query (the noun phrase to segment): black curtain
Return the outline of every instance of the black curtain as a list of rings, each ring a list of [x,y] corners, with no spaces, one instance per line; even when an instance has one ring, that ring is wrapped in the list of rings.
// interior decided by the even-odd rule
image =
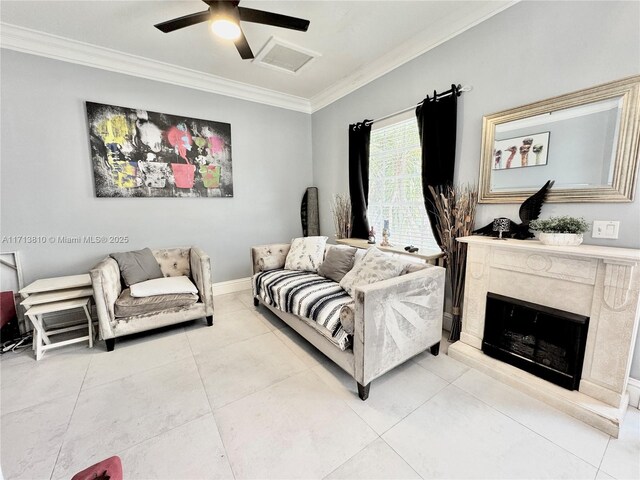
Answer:
[[[371,123],[367,124],[371,120],[366,120],[363,122],[349,125],[349,191],[350,195],[352,212],[351,233],[351,238],[368,238],[369,226],[367,215],[369,179],[369,155],[370,145]]]
[[[417,107],[416,112],[417,121],[422,151],[422,188],[425,207],[430,221],[434,236],[440,246],[441,241],[436,228],[436,216],[431,195],[428,186],[449,185],[453,183],[455,162],[456,132],[458,87],[452,84],[452,94],[438,99],[435,91],[433,97],[427,97],[422,104]]]

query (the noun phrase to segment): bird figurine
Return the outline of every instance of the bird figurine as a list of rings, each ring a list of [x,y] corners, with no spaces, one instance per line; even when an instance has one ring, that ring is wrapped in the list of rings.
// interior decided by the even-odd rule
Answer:
[[[509,229],[507,234],[513,238],[525,240],[534,236],[529,230],[529,226],[530,222],[538,218],[543,204],[549,191],[555,182],[549,179],[541,189],[522,203],[519,210],[519,216],[522,223],[517,223],[511,220]],[[498,232],[493,232],[493,221],[485,226],[472,232],[473,234],[493,236],[497,236]]]

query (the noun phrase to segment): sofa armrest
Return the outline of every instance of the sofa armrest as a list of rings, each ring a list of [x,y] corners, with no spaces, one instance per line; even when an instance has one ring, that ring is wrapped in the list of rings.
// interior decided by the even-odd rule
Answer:
[[[120,271],[117,263],[113,258],[107,257],[91,269],[90,271],[99,326],[101,337],[106,340],[115,336],[114,331],[116,324],[114,309],[115,303],[121,292]]]
[[[213,299],[210,258],[200,247],[191,247],[190,254],[190,269],[192,278],[198,290],[201,300],[205,305],[206,316],[213,315],[214,310],[213,303]]]
[[[272,244],[252,247],[251,251],[253,274],[255,274],[261,271],[259,264],[259,259],[267,257],[275,257],[277,262],[281,264],[281,267],[284,267],[287,255],[290,249],[290,244],[281,243],[279,244]]]
[[[445,268],[432,266],[419,271],[372,284],[355,288],[355,311],[353,345],[356,381],[363,385],[367,385],[374,379],[419,353],[441,341],[444,298]]]

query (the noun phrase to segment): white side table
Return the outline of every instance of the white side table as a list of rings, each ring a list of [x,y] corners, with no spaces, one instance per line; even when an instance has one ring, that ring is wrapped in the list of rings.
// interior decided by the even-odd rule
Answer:
[[[93,345],[93,324],[91,316],[91,301],[93,293],[90,276],[86,274],[51,278],[38,280],[19,291],[24,298],[21,303],[26,309],[25,314],[34,326],[34,338],[33,345],[36,352],[36,359],[40,360],[45,351],[80,342],[88,341],[90,349]],[[57,325],[48,329],[43,320],[43,315],[82,308],[88,323],[79,323],[76,321]],[[54,335],[81,329],[88,328],[88,335],[83,336],[53,343],[50,337]]]
[[[36,360],[40,360],[45,351],[89,340],[89,348],[93,348],[93,325],[90,310],[90,297],[83,297],[69,300],[56,301],[35,305],[29,308],[25,313],[32,323],[35,331],[34,339],[34,343],[36,350]],[[87,320],[88,335],[53,343],[50,338],[54,335],[85,328],[85,324],[78,324],[67,326],[66,324],[62,324],[48,330],[46,330],[43,321],[43,315],[49,313],[60,312],[79,308],[83,308]]]

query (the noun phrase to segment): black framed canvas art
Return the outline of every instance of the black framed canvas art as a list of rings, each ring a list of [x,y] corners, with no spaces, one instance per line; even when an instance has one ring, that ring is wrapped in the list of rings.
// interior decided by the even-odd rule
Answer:
[[[86,102],[92,160],[96,193],[96,197],[233,197],[231,141],[231,125],[226,123],[90,102]]]

